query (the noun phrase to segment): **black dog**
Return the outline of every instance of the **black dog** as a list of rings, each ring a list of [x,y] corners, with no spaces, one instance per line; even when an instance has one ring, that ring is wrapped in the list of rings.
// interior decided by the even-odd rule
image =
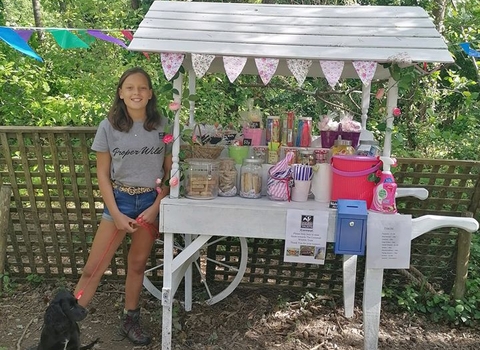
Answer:
[[[85,346],[81,346],[80,339],[80,331],[76,321],[82,321],[87,315],[87,310],[79,304],[71,292],[64,290],[60,290],[55,296],[47,308],[44,317],[44,323],[42,329],[39,346],[33,349],[40,350],[87,350],[92,348],[98,342],[98,338],[91,343]]]

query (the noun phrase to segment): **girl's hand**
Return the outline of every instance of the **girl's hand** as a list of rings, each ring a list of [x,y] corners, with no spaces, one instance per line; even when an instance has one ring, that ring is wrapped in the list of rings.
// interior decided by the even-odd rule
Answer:
[[[136,220],[133,219],[121,213],[118,214],[120,215],[113,217],[116,228],[120,231],[125,231],[128,233],[132,233],[136,231],[138,227],[137,226]]]
[[[141,217],[142,217],[143,221],[144,221],[149,224],[156,224],[159,211],[159,207],[156,203],[148,208],[142,213],[138,216]]]

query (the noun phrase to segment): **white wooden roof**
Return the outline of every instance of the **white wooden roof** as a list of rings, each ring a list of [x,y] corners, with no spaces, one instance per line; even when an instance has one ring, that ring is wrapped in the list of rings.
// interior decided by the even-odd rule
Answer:
[[[380,63],[390,62],[399,56],[406,58],[413,62],[427,62],[448,63],[454,61],[445,43],[426,11],[419,7],[381,6],[331,6],[221,3],[161,1],[157,0],[151,6],[129,45],[129,50],[153,52],[178,52],[186,54],[185,66],[189,69],[189,54],[194,53],[216,55],[209,71],[224,72],[221,56],[241,56],[250,58],[243,72],[247,74],[258,74],[253,58],[280,58],[280,63],[276,74],[291,75],[284,60],[298,58],[316,60],[346,61],[343,77],[358,77],[349,61],[374,61]],[[310,67],[308,76],[323,76],[318,62]],[[375,78],[387,78],[388,72],[379,65]]]

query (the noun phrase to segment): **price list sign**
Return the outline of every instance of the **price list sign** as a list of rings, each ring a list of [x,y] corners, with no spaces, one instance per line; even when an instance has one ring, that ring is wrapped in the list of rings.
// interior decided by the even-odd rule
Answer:
[[[399,269],[409,269],[410,263],[412,228],[412,219],[411,215],[388,214],[384,214],[369,212],[367,223],[367,241],[366,268]]]

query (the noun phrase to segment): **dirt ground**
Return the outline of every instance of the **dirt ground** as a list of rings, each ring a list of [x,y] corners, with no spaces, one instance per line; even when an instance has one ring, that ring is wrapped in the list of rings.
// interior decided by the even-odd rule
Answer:
[[[212,306],[195,304],[192,311],[187,313],[183,309],[179,300],[175,303],[174,326],[172,350],[242,350],[265,349],[305,350],[336,349],[344,350],[363,349],[362,309],[357,308],[352,319],[344,318],[340,300],[263,286],[240,286],[226,299]],[[83,345],[99,337],[101,342],[93,349],[161,349],[161,302],[145,291],[142,296],[142,323],[150,330],[153,337],[152,344],[146,347],[133,346],[126,339],[122,339],[116,332],[120,311],[123,306],[123,286],[119,284],[103,283],[88,309],[90,313],[86,319],[80,323]],[[461,329],[431,323],[424,319],[397,312],[389,305],[383,305],[380,326],[379,349],[385,350],[416,349],[420,350],[449,349],[476,350],[480,348],[479,330],[470,328]],[[43,284],[37,288],[27,285],[17,285],[14,292],[0,297],[0,350],[23,350],[38,342],[44,311],[58,286]],[[66,287],[73,290],[73,285],[67,283]]]

